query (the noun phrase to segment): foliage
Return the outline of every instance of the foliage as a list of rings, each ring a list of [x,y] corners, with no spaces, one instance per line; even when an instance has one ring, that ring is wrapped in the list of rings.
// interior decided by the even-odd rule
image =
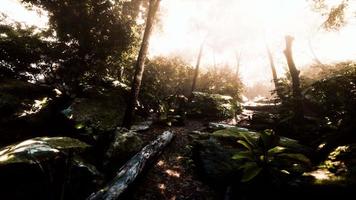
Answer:
[[[49,17],[49,26],[47,30],[40,30],[33,27],[21,27],[17,24],[8,24],[4,21],[1,22],[1,30],[0,44],[2,52],[1,65],[1,72],[5,72],[12,73],[16,77],[20,76],[24,77],[32,76],[36,79],[38,74],[43,74],[43,80],[47,83],[56,85],[60,89],[74,93],[81,89],[85,84],[94,84],[99,80],[106,76],[119,78],[121,68],[126,67],[131,63],[136,53],[140,34],[141,25],[138,25],[136,20],[140,12],[144,12],[146,10],[140,10],[140,6],[144,0],[127,1],[115,0],[117,1],[102,0],[98,1],[86,0],[45,1],[41,0],[23,0],[22,2],[29,8],[41,9],[47,12]]]
[[[186,103],[185,96],[188,96],[191,88],[194,70],[191,65],[182,60],[180,57],[157,57],[148,61],[146,65],[145,72],[142,83],[142,90],[140,98],[140,103],[145,106],[144,110],[148,111],[152,109],[153,112],[158,112],[165,115],[171,110],[174,110],[176,115],[182,107]],[[229,68],[222,68],[212,69],[210,68],[206,71],[202,71],[200,76],[198,79],[198,83],[196,91],[203,92],[206,94],[207,99],[210,95],[213,99],[218,97],[218,95],[226,95],[234,97],[234,101],[239,100],[242,88],[241,82]],[[210,100],[206,99],[208,104],[207,107],[211,107]],[[239,106],[237,106],[232,109],[236,109]],[[220,103],[223,104],[230,102]]]
[[[178,57],[167,58],[161,57],[157,57],[147,62],[142,82],[142,90],[140,98],[140,102],[146,106],[146,110],[152,109],[155,111],[157,111],[171,107],[166,104],[169,104],[171,97],[176,97],[180,95],[187,95],[192,82],[191,79],[193,73],[193,69],[188,64]]]
[[[354,62],[344,62],[322,66],[315,65],[301,72],[301,85],[303,97],[303,106],[305,114],[305,122],[302,126],[296,127],[293,123],[293,112],[291,111],[293,106],[293,99],[291,91],[290,82],[289,78],[279,79],[279,91],[281,95],[280,98],[282,104],[279,109],[279,132],[284,133],[288,128],[289,132],[299,133],[299,139],[306,139],[308,143],[313,143],[313,140],[320,138],[320,134],[325,134],[325,131],[335,130],[339,128],[340,131],[351,129],[354,123],[355,117],[354,113],[356,102],[355,84],[356,80],[356,67]]]
[[[326,18],[322,25],[324,29],[329,31],[338,30],[345,26],[347,22],[347,13],[346,13],[351,6],[349,4],[351,3],[347,0],[342,0],[338,1],[335,5],[331,6],[326,3],[325,0],[312,0],[312,8]]]
[[[273,131],[267,130],[260,134],[257,140],[253,137],[248,134],[242,132],[241,135],[243,139],[236,141],[246,150],[236,153],[233,157],[233,159],[240,161],[243,165],[239,168],[243,170],[243,173],[241,181],[246,182],[250,181],[263,172],[268,173],[272,175],[277,177],[283,174],[301,174],[304,167],[308,166],[310,162],[308,158],[302,154],[298,153],[290,153],[286,147],[279,146],[280,138]]]
[[[216,94],[211,94],[200,92],[193,92],[193,96],[191,100],[188,105],[188,109],[187,111],[189,116],[198,117],[211,118],[220,119],[224,119],[233,118],[237,113],[241,112],[240,106],[232,97]]]
[[[240,100],[240,96],[242,91],[242,83],[240,79],[233,70],[229,67],[225,65],[226,66],[216,66],[216,68],[212,68],[208,69],[206,73],[201,74],[197,85],[197,91],[205,92],[211,94],[216,94],[227,95],[232,97],[236,100]]]

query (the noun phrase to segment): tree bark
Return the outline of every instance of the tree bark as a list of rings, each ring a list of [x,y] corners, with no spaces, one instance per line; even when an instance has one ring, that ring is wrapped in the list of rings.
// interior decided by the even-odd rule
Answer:
[[[123,192],[125,192],[129,185],[133,183],[139,174],[143,171],[147,164],[147,162],[161,152],[164,147],[169,144],[172,139],[174,135],[172,132],[166,131],[154,141],[146,146],[138,153],[134,156],[123,166],[119,170],[117,174],[112,181],[100,190],[95,193],[91,194],[86,200],[114,200],[118,199]]]
[[[278,82],[278,77],[276,71],[276,69],[274,61],[273,56],[268,46],[266,48],[270,64],[271,68],[272,76],[275,88],[275,90],[277,94],[277,96],[281,99],[283,95],[281,93]]]
[[[191,99],[194,91],[196,88],[196,84],[199,73],[199,69],[201,61],[201,59],[203,52],[204,46],[204,42],[203,42],[200,47],[200,48],[197,61],[194,74],[192,85],[190,93],[189,99]]]
[[[124,118],[123,122],[123,126],[129,129],[131,129],[130,128],[132,124],[132,119],[134,115],[134,111],[136,106],[141,85],[142,77],[143,76],[145,60],[147,55],[149,44],[149,40],[151,35],[156,14],[161,0],[150,0],[150,2],[148,14],[143,39],[137,60],[135,67],[135,73],[131,88],[130,99],[129,99]]]
[[[300,85],[300,80],[299,76],[300,72],[297,69],[294,62],[292,52],[292,43],[294,39],[292,36],[286,36],[285,38],[286,44],[286,48],[284,51],[285,57],[286,57],[290,73],[292,80],[292,86],[294,105],[294,110],[295,118],[297,122],[301,122],[304,117],[303,107],[301,90]]]

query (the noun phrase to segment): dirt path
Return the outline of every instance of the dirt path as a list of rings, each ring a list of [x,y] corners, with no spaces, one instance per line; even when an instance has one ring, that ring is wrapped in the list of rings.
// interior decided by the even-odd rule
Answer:
[[[153,138],[160,134],[165,130],[170,130],[175,133],[175,137],[172,142],[155,161],[144,175],[132,189],[127,199],[142,200],[153,200],[168,199],[172,200],[179,199],[194,199],[199,200],[212,199],[216,199],[215,195],[212,189],[208,186],[201,182],[195,173],[193,163],[190,157],[192,141],[188,133],[193,130],[199,130],[204,128],[203,123],[196,121],[188,121],[184,127],[173,127],[169,128],[165,127],[156,127],[146,133],[148,138],[147,139]]]

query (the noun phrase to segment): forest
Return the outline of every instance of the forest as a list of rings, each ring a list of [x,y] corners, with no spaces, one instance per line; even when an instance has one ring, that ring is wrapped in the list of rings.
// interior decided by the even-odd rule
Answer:
[[[46,200],[114,200],[118,199],[137,200],[186,200],[319,199],[352,199],[356,194],[356,52],[354,35],[356,28],[353,23],[356,19],[356,2],[352,0],[293,0],[289,1],[273,0],[178,0],[0,0],[0,199],[19,200],[27,199]],[[304,39],[309,25],[315,37]],[[14,16],[23,16],[23,20],[17,20]],[[46,25],[39,24],[42,19]]]

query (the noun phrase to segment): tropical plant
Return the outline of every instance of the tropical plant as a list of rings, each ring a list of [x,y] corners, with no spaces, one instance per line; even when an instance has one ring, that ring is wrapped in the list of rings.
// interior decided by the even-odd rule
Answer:
[[[310,163],[310,160],[304,155],[300,153],[293,153],[286,147],[280,146],[280,137],[271,130],[266,130],[257,138],[256,138],[246,132],[242,132],[240,133],[243,139],[237,141],[245,150],[239,152],[235,154],[232,158],[238,161],[242,164],[240,168],[243,172],[241,182],[248,182],[252,180],[262,173],[267,173],[270,175],[279,177],[279,175],[284,174],[288,175],[301,173]]]

